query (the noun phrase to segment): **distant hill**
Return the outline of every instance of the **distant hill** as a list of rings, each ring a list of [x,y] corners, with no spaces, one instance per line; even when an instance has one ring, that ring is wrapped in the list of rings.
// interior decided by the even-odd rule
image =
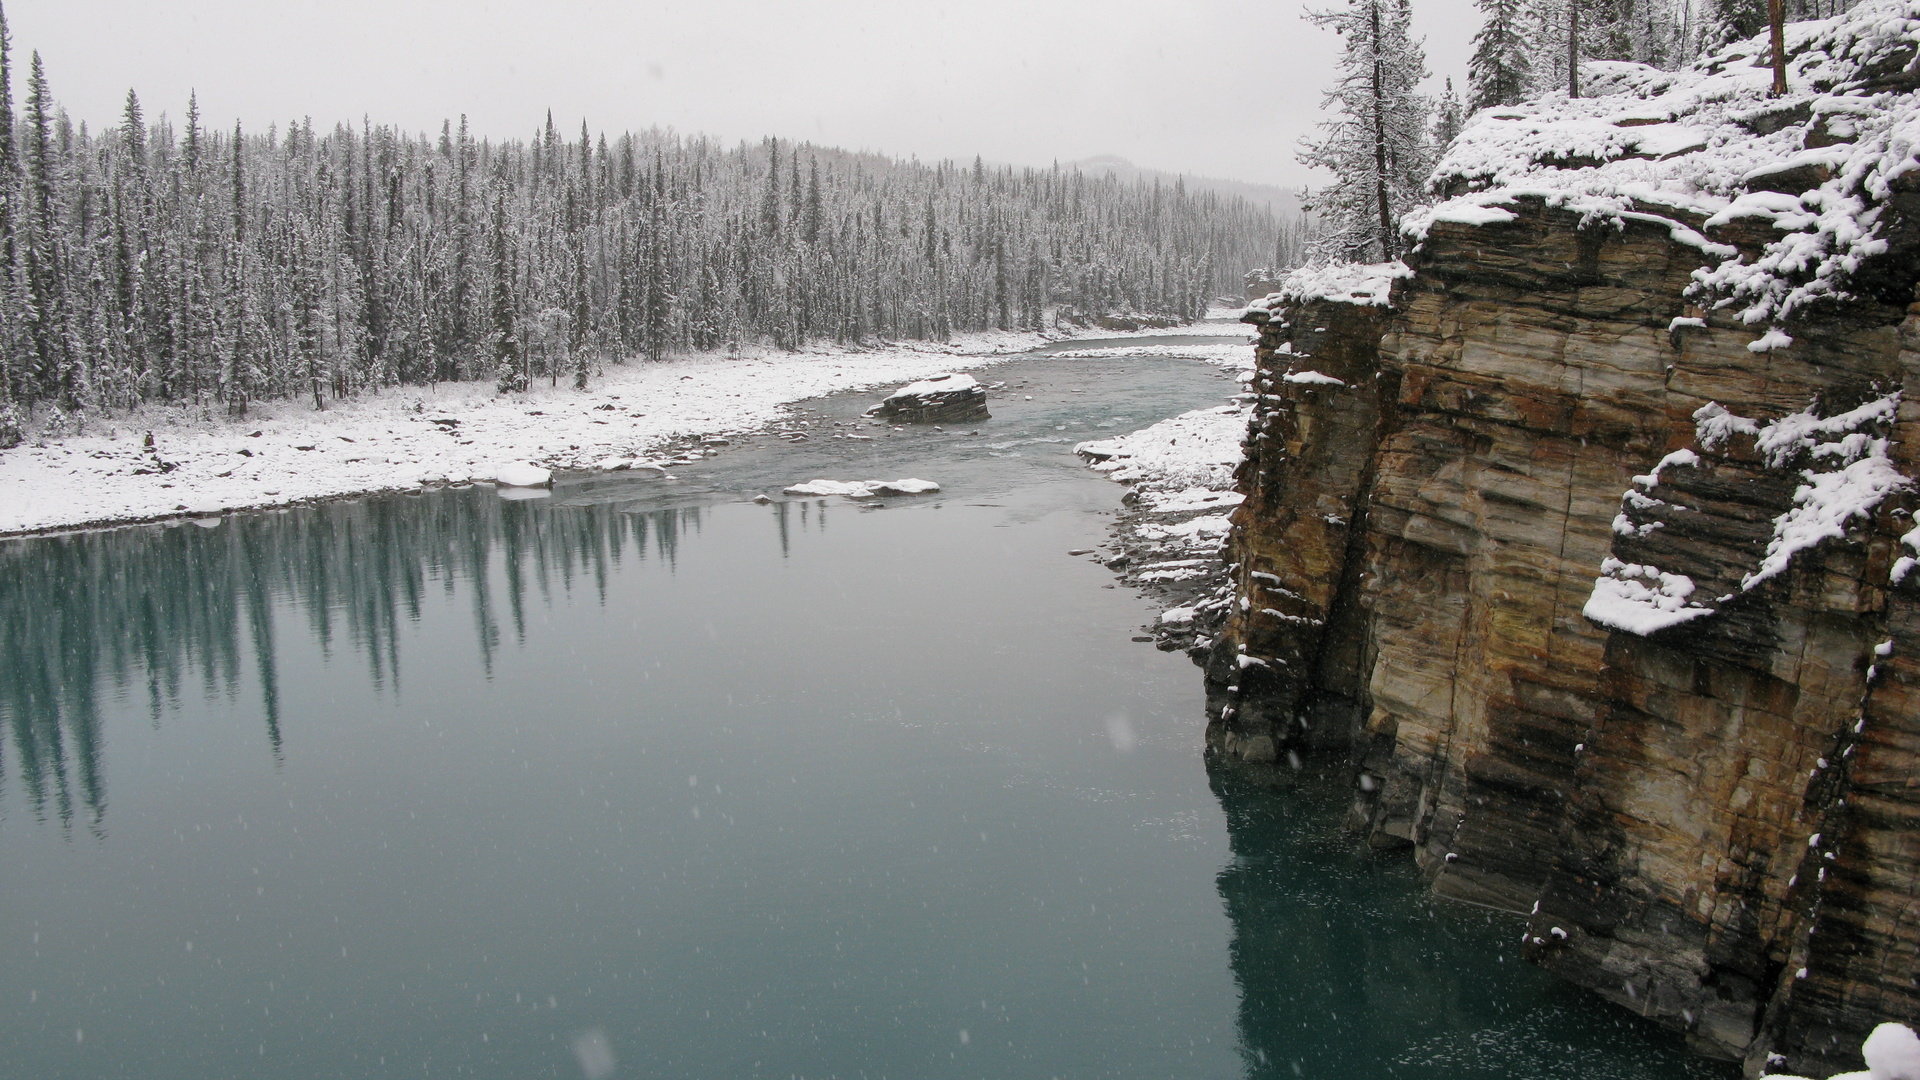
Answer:
[[[1163,184],[1170,185],[1177,179],[1182,179],[1189,191],[1210,191],[1223,196],[1238,196],[1256,205],[1268,205],[1276,215],[1292,217],[1300,214],[1300,194],[1297,189],[1258,183],[1174,173],[1142,168],[1121,157],[1110,155],[1103,155],[1061,164],[1063,169],[1077,169],[1088,175],[1110,174],[1123,181],[1141,180],[1149,183],[1156,178]]]

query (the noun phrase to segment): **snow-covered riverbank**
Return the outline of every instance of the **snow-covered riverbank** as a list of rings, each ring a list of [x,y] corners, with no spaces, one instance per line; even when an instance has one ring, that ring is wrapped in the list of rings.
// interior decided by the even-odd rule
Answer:
[[[611,366],[585,392],[538,385],[524,394],[500,395],[486,382],[400,388],[333,404],[322,412],[296,401],[261,403],[242,420],[204,409],[154,408],[96,419],[80,434],[36,440],[0,454],[0,536],[263,508],[444,483],[491,480],[504,465],[524,461],[562,470],[602,468],[616,461],[669,463],[676,444],[758,430],[777,420],[792,402],[839,391],[889,387],[950,369],[976,369],[1011,358],[1057,337],[1015,332],[968,335],[949,345],[914,343],[876,349],[702,357]],[[1155,337],[1088,330],[1088,337]]]
[[[1223,555],[1232,510],[1245,500],[1235,489],[1235,469],[1241,464],[1251,405],[1247,394],[1234,404],[1180,414],[1124,436],[1080,443],[1074,449],[1095,468],[1132,488],[1112,529],[1113,541],[1095,556],[1129,584],[1161,602],[1166,609],[1145,631],[1161,650],[1187,649],[1192,655],[1209,646],[1233,596]],[[1250,348],[1214,361],[1236,367],[1252,364]],[[1252,372],[1242,367],[1243,381]]]

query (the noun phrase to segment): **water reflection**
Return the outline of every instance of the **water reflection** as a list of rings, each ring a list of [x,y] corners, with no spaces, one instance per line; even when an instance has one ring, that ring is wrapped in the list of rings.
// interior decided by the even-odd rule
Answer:
[[[682,538],[701,530],[703,507],[664,507],[637,498],[582,502],[502,499],[478,489],[330,504],[286,512],[0,542],[0,713],[0,799],[16,783],[35,817],[100,831],[108,804],[99,727],[103,695],[141,700],[155,725],[188,694],[238,696],[249,671],[275,759],[283,752],[275,618],[299,617],[325,656],[343,648],[363,658],[374,686],[398,691],[402,682],[401,627],[418,619],[429,589],[469,591],[476,648],[489,675],[507,623],[517,643],[525,644],[530,602],[545,604],[587,582],[604,605],[609,576],[627,558],[675,563]],[[799,504],[799,528],[825,527],[825,509]],[[790,544],[789,507],[776,503],[773,514],[784,552]]]
[[[1641,1078],[1652,1068],[1660,1075],[1727,1080],[1733,1067],[1684,1057],[1676,1039],[1521,962],[1511,946],[1522,928],[1520,919],[1432,899],[1404,852],[1369,852],[1339,821],[1350,796],[1341,778],[1307,776],[1279,792],[1268,778],[1210,761],[1208,781],[1225,812],[1232,859],[1218,872],[1216,884],[1233,928],[1229,960],[1241,993],[1238,1027],[1249,1080],[1282,1080],[1368,1071],[1401,1077],[1466,1078]]]

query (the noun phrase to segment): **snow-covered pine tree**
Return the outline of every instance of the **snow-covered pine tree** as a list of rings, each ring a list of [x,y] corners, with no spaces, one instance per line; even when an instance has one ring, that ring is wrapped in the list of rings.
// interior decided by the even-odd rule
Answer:
[[[234,412],[271,397],[310,397],[316,407],[384,385],[495,377],[511,389],[541,370],[550,376],[637,356],[742,343],[936,336],[1119,307],[1186,316],[1272,250],[1280,224],[1270,210],[1174,185],[950,162],[928,165],[809,147],[804,178],[797,146],[739,145],[657,131],[575,142],[543,123],[530,140],[480,141],[447,123],[435,140],[367,122],[317,134],[310,123],[208,132],[193,103],[184,141],[130,100],[126,117],[96,134],[64,120],[46,90],[44,69],[12,139],[0,138],[0,257],[0,309],[0,391],[18,406],[130,407],[144,401],[222,401]],[[572,316],[565,350],[538,347],[531,333],[548,307]]]
[[[21,364],[24,345],[19,332],[23,324],[20,275],[18,271],[16,237],[18,229],[21,169],[15,139],[13,101],[11,87],[11,36],[5,18],[4,6],[0,6],[0,448],[9,448],[21,439],[16,402],[29,396],[21,384],[26,374]]]
[[[1411,37],[1409,0],[1351,0],[1346,8],[1309,13],[1316,25],[1331,28],[1345,39],[1337,81],[1324,95],[1323,105],[1332,115],[1320,124],[1321,137],[1306,144],[1298,156],[1303,164],[1330,172],[1335,179],[1306,200],[1324,229],[1311,254],[1318,258],[1391,260],[1399,253],[1397,226],[1401,214],[1425,199],[1425,180],[1433,159],[1427,120],[1431,104],[1417,89],[1427,74],[1423,46]]]
[[[1686,53],[1681,38],[1685,0],[1631,0],[1625,15],[1629,25],[1624,29],[1630,44],[1630,54],[1625,58],[1657,67],[1667,67]]]
[[[1538,96],[1557,91],[1564,91],[1568,84],[1567,7],[1571,0],[1522,0],[1525,5],[1524,32],[1531,81],[1526,96]]]
[[[1463,127],[1465,119],[1462,104],[1452,85],[1451,78],[1446,78],[1442,96],[1435,107],[1432,138],[1433,154],[1436,159],[1445,152]]]
[[[31,345],[32,381],[40,395],[56,398],[64,408],[76,405],[67,391],[62,295],[64,291],[57,249],[59,222],[55,215],[54,190],[58,165],[52,127],[52,101],[40,55],[36,50],[31,57],[25,133],[26,200],[25,287],[25,322]]]
[[[1709,52],[1731,42],[1755,36],[1768,29],[1768,0],[1706,0],[1700,44],[1702,52]]]
[[[1485,18],[1473,40],[1474,52],[1469,62],[1468,108],[1471,112],[1492,107],[1516,105],[1528,95],[1532,71],[1527,40],[1523,0],[1476,0]]]

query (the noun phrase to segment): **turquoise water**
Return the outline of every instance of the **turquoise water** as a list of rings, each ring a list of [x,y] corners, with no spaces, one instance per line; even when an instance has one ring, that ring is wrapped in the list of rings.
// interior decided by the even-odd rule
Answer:
[[[513,502],[483,488],[358,501],[211,521],[0,544],[0,1077],[1439,1077],[1724,1075],[1680,1058],[1675,1041],[1516,962],[1510,921],[1428,900],[1404,859],[1372,856],[1340,831],[1341,780],[1303,776],[1282,787],[1206,771],[1198,670],[1129,639],[1153,612],[1096,565],[1064,553],[1101,541],[1120,492],[1070,456],[1071,443],[1216,402],[1234,386],[1196,363],[1025,361],[996,368],[995,419],[950,432],[843,428],[872,398],[812,402],[808,441],[748,440],[665,481],[627,475],[562,480],[551,497]],[[800,479],[937,479],[941,495],[865,508],[838,500],[746,501]]]

